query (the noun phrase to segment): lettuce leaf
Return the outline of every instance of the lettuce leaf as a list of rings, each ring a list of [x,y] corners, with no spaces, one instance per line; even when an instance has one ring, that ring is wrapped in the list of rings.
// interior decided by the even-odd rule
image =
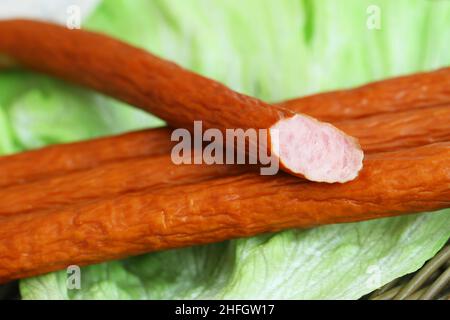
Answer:
[[[173,0],[133,1],[103,1],[85,26],[88,28],[105,32],[173,60],[188,68],[223,82],[236,90],[271,101],[275,101],[320,91],[353,86],[385,77],[431,69],[450,64],[450,47],[444,31],[450,27],[450,3],[446,1],[408,0],[281,0],[249,0],[183,1]],[[357,223],[327,226],[306,230],[294,230],[216,244],[162,252],[82,268],[82,290],[67,290],[65,270],[21,281],[21,292],[24,299],[162,299],[206,298],[355,299],[398,277],[416,270],[446,242],[450,234],[450,209],[437,213],[423,214]],[[97,110],[98,101],[84,99],[78,88],[61,87],[56,83],[48,88],[51,95],[64,95],[61,100],[68,104],[78,101],[80,117],[69,124],[80,131],[49,129],[58,117],[58,107],[55,101],[33,92],[17,97],[14,104],[0,101],[3,106],[13,105],[23,111],[23,118],[14,116],[11,121],[17,141],[27,148],[50,142],[58,142],[111,131],[124,122],[118,118],[105,125],[104,118],[114,112],[110,107],[87,123],[83,109],[86,105]],[[368,7],[376,5],[381,14],[380,30],[367,29]],[[28,135],[20,129],[27,124],[27,115],[43,125]],[[32,108],[49,108],[51,115],[48,123],[42,112]]]
[[[0,107],[0,122],[5,124],[1,126],[0,151],[3,154],[24,150],[38,148],[49,144],[70,142],[80,140],[147,127],[163,125],[162,121],[148,114],[119,102],[84,89],[63,83],[55,79],[51,79],[45,76],[16,71],[4,72],[0,75]]]

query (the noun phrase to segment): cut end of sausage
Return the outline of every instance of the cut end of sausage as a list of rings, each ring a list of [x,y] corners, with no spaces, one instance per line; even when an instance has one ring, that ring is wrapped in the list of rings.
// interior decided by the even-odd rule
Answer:
[[[308,116],[302,115],[296,115],[292,117],[280,120],[270,128],[271,148],[271,152],[279,158],[280,165],[284,170],[296,175],[303,176],[307,179],[312,181],[332,183],[338,182],[343,183],[355,179],[362,168],[362,163],[364,156],[363,152],[356,139],[347,135],[335,127],[327,123],[320,122]]]

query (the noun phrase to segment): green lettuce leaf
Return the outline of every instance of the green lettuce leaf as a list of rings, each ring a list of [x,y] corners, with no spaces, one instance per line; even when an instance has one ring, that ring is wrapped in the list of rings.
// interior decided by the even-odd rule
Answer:
[[[0,74],[0,107],[0,123],[5,125],[0,126],[0,153],[5,154],[30,149],[38,148],[49,144],[70,142],[80,140],[142,128],[163,125],[162,121],[148,114],[107,97],[87,90],[63,83],[61,81],[44,76],[25,72],[11,71]]]
[[[408,0],[281,0],[218,0],[214,1],[142,0],[103,1],[85,27],[102,31],[175,61],[188,68],[223,82],[236,90],[271,101],[275,101],[320,91],[353,86],[377,79],[450,65],[450,45],[444,31],[450,27],[450,3],[446,1]],[[215,244],[149,254],[138,257],[82,268],[82,290],[67,290],[65,270],[21,281],[21,292],[24,299],[162,299],[206,298],[355,299],[398,277],[416,270],[446,242],[450,234],[450,209],[439,212],[357,223],[327,226],[306,230],[296,230]],[[79,122],[66,120],[80,130],[74,134],[60,130],[51,130],[46,127],[58,117],[58,106],[54,100],[32,91],[15,99],[15,104],[0,100],[4,107],[13,106],[23,111],[25,120],[14,115],[10,125],[21,145],[32,147],[45,143],[63,141],[111,131],[123,121],[115,118],[110,126],[104,126],[104,117],[110,117],[111,107],[90,123],[85,123],[84,104],[97,109],[98,101],[79,102]],[[45,123],[40,107],[52,110],[51,120],[29,135],[19,128],[27,123],[25,114]],[[49,91],[53,95],[64,95],[64,101],[83,101],[83,94],[73,87],[65,91],[55,83]],[[372,4],[381,12],[380,30],[367,28],[368,9]]]
[[[2,106],[0,104],[0,154],[8,154],[13,153],[17,150],[16,149],[13,142],[13,138],[11,132],[10,123],[9,119]]]

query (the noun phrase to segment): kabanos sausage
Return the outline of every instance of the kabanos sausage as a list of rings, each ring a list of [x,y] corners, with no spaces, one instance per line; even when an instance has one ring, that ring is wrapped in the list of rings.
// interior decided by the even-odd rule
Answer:
[[[363,153],[357,141],[330,124],[323,123],[311,117],[268,104],[259,100],[236,92],[219,83],[196,74],[142,50],[101,34],[79,30],[72,30],[49,23],[21,20],[0,21],[0,53],[8,57],[20,65],[83,85],[117,98],[150,112],[164,120],[171,126],[192,129],[194,121],[201,120],[204,128],[219,129],[224,135],[227,129],[264,129],[269,140],[258,141],[261,148],[279,162],[281,169],[296,176],[301,176],[313,181],[328,182],[345,182],[355,179],[362,167]],[[250,140],[249,146],[257,142]]]

